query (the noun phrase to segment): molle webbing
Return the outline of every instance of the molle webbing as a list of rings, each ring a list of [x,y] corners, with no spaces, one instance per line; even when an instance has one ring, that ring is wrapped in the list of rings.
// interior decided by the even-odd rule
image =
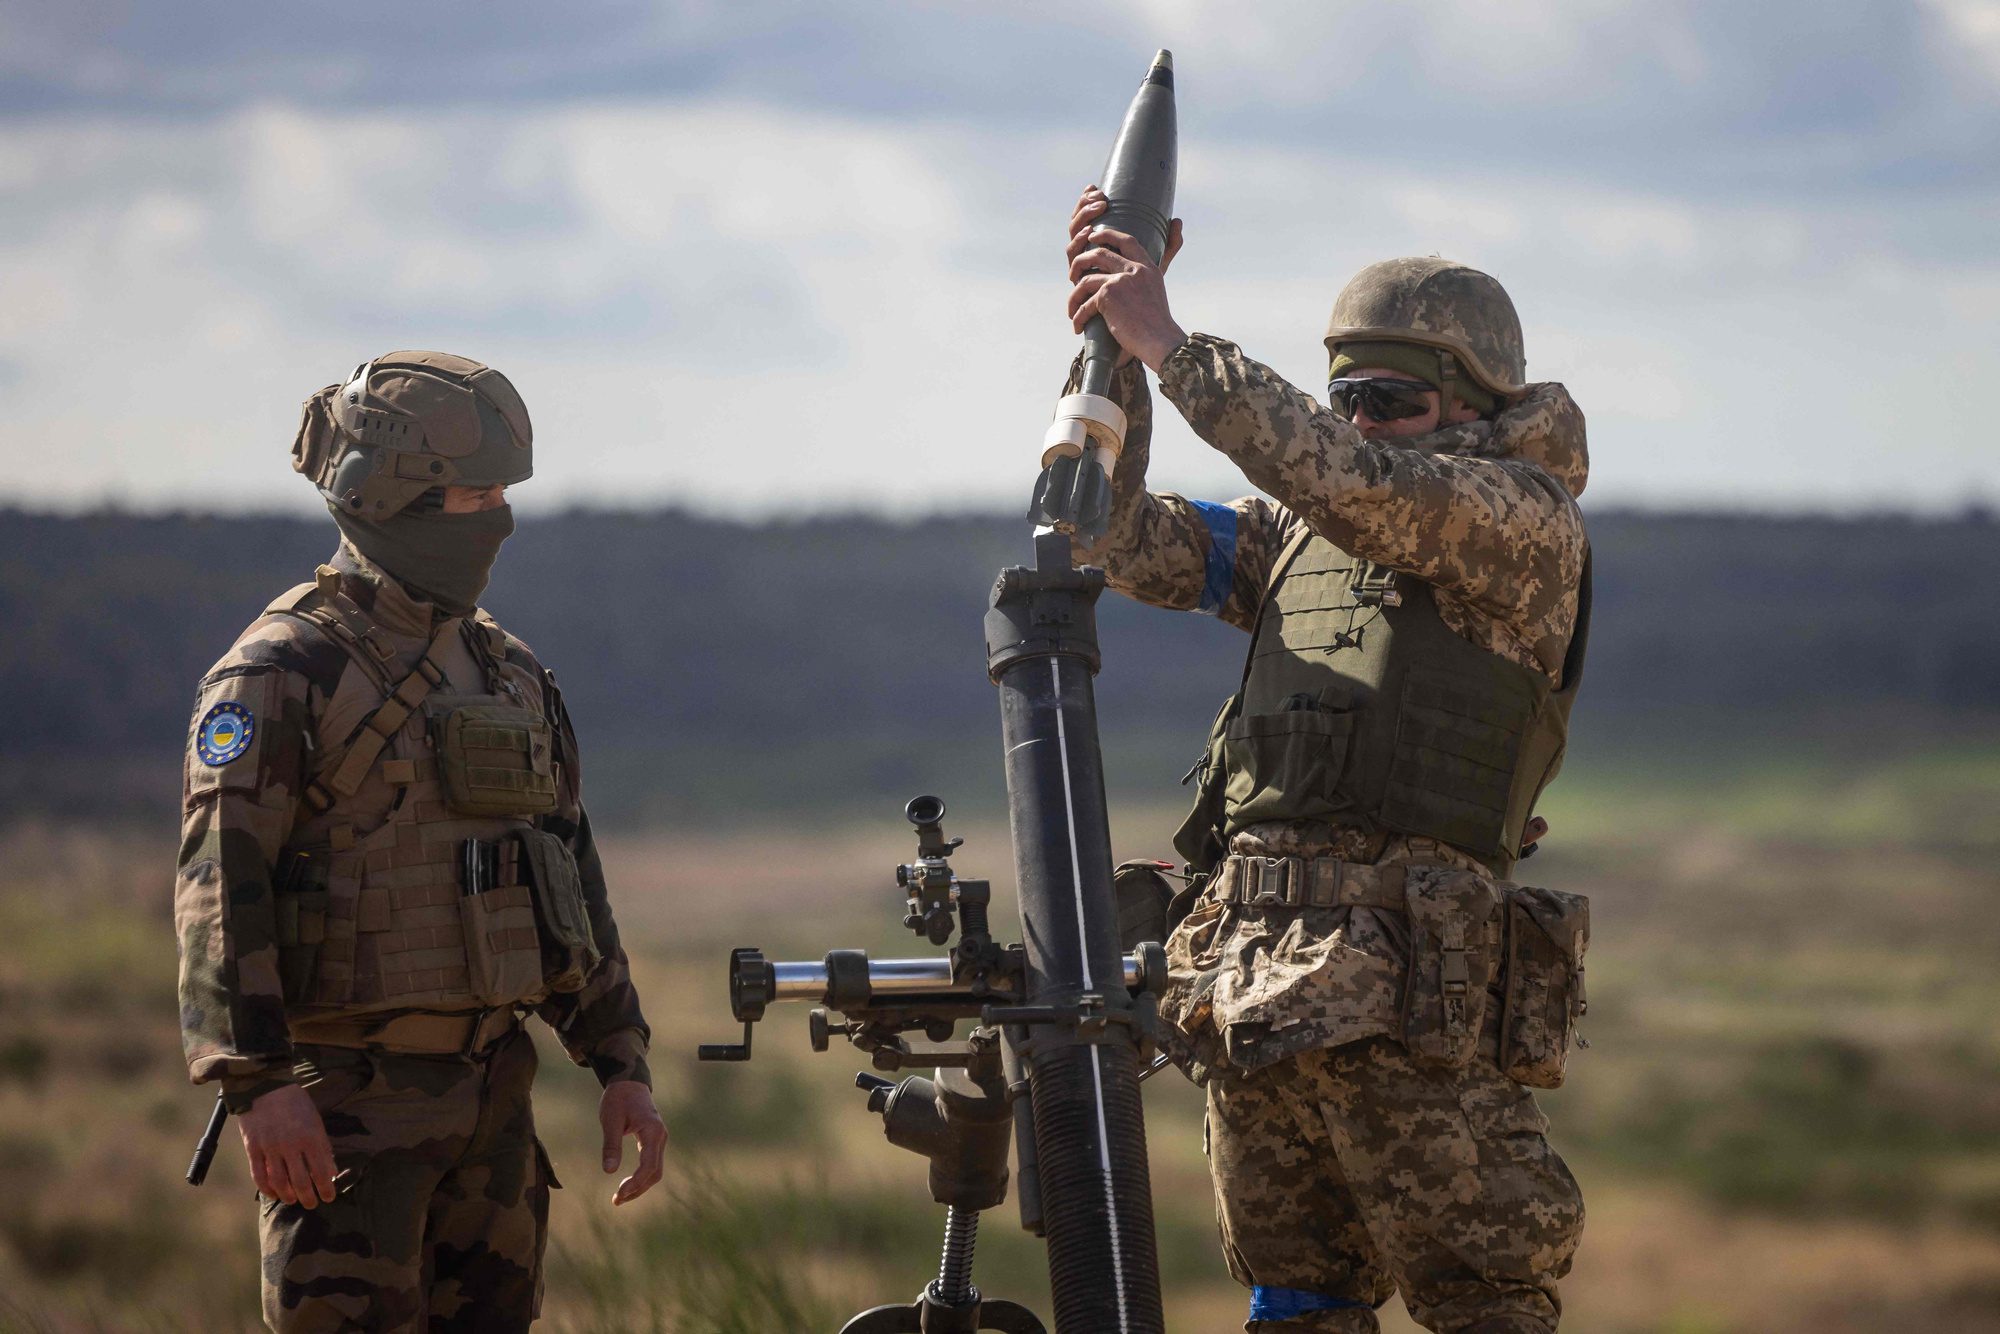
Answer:
[[[533,829],[528,816],[555,806],[554,787],[536,801],[491,799],[476,811],[454,804],[439,740],[453,714],[484,725],[491,716],[536,733],[539,744],[526,753],[510,743],[479,751],[478,759],[510,771],[527,766],[548,777],[552,747],[530,670],[505,661],[503,632],[459,617],[438,624],[410,672],[411,638],[388,635],[329,579],[294,591],[271,610],[309,621],[345,648],[360,675],[347,680],[379,691],[364,719],[346,728],[346,742],[328,747],[308,789],[297,836],[324,860],[310,897],[299,897],[284,945],[290,946],[287,992],[293,1022],[374,1024],[379,1015],[419,1011],[447,1013],[536,1001],[547,994],[534,894],[518,839]],[[460,1038],[410,1040],[401,1050],[458,1050]]]

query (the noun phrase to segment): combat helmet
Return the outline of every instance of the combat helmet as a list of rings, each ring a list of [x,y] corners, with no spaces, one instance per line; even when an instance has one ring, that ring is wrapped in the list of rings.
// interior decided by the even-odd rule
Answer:
[[[306,401],[292,450],[293,468],[313,482],[332,505],[355,518],[378,523],[400,512],[436,487],[513,484],[532,474],[532,427],[522,398],[503,374],[475,360],[435,351],[404,350],[363,362],[345,383],[327,386]]]
[[[1453,398],[1452,383],[1461,376],[1504,402],[1516,399],[1525,392],[1525,361],[1520,321],[1505,288],[1484,272],[1434,256],[1385,260],[1365,267],[1347,284],[1335,301],[1325,340],[1330,355],[1337,355],[1338,344],[1352,342],[1397,342],[1437,350],[1441,384],[1448,402]]]

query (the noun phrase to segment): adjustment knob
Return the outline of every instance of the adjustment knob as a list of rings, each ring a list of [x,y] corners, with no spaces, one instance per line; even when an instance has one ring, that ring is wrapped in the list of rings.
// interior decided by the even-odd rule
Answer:
[[[867,1107],[871,1112],[880,1113],[884,1111],[890,1096],[896,1086],[896,1082],[863,1072],[857,1072],[854,1085],[868,1093]]]

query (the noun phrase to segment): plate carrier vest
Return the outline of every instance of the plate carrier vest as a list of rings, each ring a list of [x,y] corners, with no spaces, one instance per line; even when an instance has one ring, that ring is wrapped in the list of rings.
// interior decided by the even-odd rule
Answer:
[[[381,693],[381,702],[346,739],[320,738],[323,746],[280,871],[278,937],[288,1006],[321,1017],[395,1009],[456,1010],[532,1004],[547,996],[524,838],[543,838],[532,819],[556,809],[552,732],[536,675],[504,658],[504,633],[486,614],[444,621],[413,670],[398,680],[397,655],[382,631],[340,590],[337,572],[322,566],[319,581],[291,590],[266,610],[308,621],[343,646]],[[480,694],[454,693],[438,663],[454,637],[462,637],[483,676]],[[493,849],[482,867],[467,867],[468,839]],[[477,875],[482,891],[469,893],[468,875]]]
[[[1241,687],[1219,714],[1203,759],[1197,802],[1175,844],[1197,872],[1212,869],[1244,827],[1269,822],[1315,821],[1436,838],[1469,854],[1504,878],[1517,858],[1523,831],[1540,794],[1560,768],[1588,635],[1591,567],[1586,553],[1576,623],[1559,684],[1464,639],[1440,619],[1429,583],[1344,552],[1324,539],[1304,531],[1281,555],[1257,618]]]

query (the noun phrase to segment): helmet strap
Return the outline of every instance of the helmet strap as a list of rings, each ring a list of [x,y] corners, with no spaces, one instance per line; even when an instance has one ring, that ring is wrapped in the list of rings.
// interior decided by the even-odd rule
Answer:
[[[1456,359],[1450,351],[1441,349],[1438,353],[1440,402],[1438,427],[1442,429],[1447,424],[1456,397],[1454,386],[1456,375]]]

